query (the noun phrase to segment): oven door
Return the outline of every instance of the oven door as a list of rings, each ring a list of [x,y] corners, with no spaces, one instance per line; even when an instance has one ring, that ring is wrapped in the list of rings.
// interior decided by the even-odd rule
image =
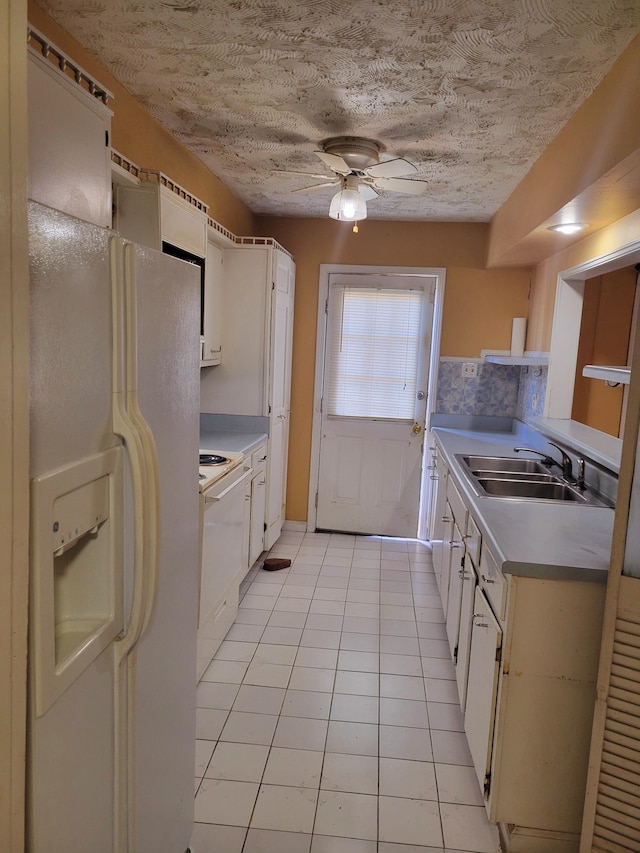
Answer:
[[[242,558],[244,531],[244,482],[253,474],[250,467],[242,466],[234,469],[221,478],[202,494],[202,549],[199,618],[199,636],[221,640],[235,617],[238,600],[238,589],[243,569]],[[227,625],[220,636],[223,624]]]

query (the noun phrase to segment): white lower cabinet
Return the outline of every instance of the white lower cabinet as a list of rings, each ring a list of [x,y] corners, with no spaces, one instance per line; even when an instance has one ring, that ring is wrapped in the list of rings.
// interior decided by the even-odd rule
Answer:
[[[502,640],[502,631],[483,592],[476,587],[474,596],[470,635],[470,645],[464,718],[464,726],[479,783],[486,797],[489,790],[494,725]]]
[[[267,456],[266,443],[252,454],[252,468],[253,472],[250,484],[250,517],[248,535],[248,553],[247,568],[251,568],[264,550],[267,484]]]
[[[461,710],[465,712],[469,668],[472,618],[474,611],[474,599],[477,582],[477,577],[474,565],[468,550],[464,556],[462,572],[462,583],[460,609],[460,622],[455,661],[456,679]]]
[[[451,538],[443,543],[442,578],[441,594],[443,598],[443,607],[446,617],[447,631],[452,657],[455,663],[455,651],[457,644],[460,610],[460,598],[464,552],[464,533],[466,529],[468,510],[452,478],[448,476],[446,490],[447,501],[445,517],[451,520]]]
[[[460,612],[462,585],[462,580],[464,572],[464,544],[463,535],[454,517],[452,538],[450,544],[449,581],[446,614],[446,629],[452,660],[456,664],[460,621]]]
[[[436,570],[467,739],[489,819],[500,826],[508,853],[578,853],[589,753],[605,594],[604,584],[578,581],[545,580],[502,573],[500,566],[456,486],[455,474],[439,459],[437,499],[446,503],[435,527],[442,534]]]
[[[432,494],[432,505],[430,509],[429,536],[432,546],[432,550],[434,570],[439,591],[441,591],[442,583],[443,541],[445,536],[446,514],[446,494],[447,468],[438,453],[436,447],[433,458],[433,471],[432,475],[435,479]]]

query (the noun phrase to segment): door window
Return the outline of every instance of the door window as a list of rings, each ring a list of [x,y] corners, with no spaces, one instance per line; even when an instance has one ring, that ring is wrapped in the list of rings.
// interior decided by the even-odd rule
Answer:
[[[328,329],[325,402],[327,415],[333,417],[364,418],[403,421],[412,421],[414,417],[419,365],[420,341],[424,293],[422,289],[396,289],[349,287],[336,285],[331,298],[338,301],[331,313],[333,320]]]

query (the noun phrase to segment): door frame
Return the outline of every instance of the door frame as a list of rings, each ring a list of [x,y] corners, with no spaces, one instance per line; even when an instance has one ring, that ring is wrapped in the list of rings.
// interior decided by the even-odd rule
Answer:
[[[4,485],[1,499],[0,528],[5,556],[0,574],[0,687],[4,700],[0,707],[0,791],[0,850],[24,851],[28,591],[29,565],[29,286],[27,208],[28,149],[27,144],[27,0],[9,0],[0,9],[0,101],[7,119],[0,130],[0,194],[6,206],[5,226],[0,232],[0,277],[5,284],[0,290],[0,407],[5,415],[0,422],[0,476]]]
[[[315,530],[317,517],[316,496],[318,489],[320,464],[321,404],[324,382],[324,359],[330,277],[337,274],[352,274],[427,277],[436,278],[435,298],[432,323],[429,362],[427,369],[428,396],[427,401],[425,431],[435,408],[437,388],[437,366],[439,357],[446,269],[441,267],[420,267],[320,264],[318,295],[312,433],[307,518],[306,526],[309,531]],[[424,447],[421,479],[418,524],[419,535],[423,537],[426,526],[426,492],[424,454]]]

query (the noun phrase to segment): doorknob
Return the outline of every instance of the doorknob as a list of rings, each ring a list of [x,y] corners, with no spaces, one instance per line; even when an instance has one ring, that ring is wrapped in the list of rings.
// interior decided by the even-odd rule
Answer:
[[[416,395],[416,399],[421,400],[425,399],[425,392],[421,391],[418,391]]]
[[[418,423],[414,423],[412,430],[413,434],[417,435],[421,433],[422,429],[422,426]]]

